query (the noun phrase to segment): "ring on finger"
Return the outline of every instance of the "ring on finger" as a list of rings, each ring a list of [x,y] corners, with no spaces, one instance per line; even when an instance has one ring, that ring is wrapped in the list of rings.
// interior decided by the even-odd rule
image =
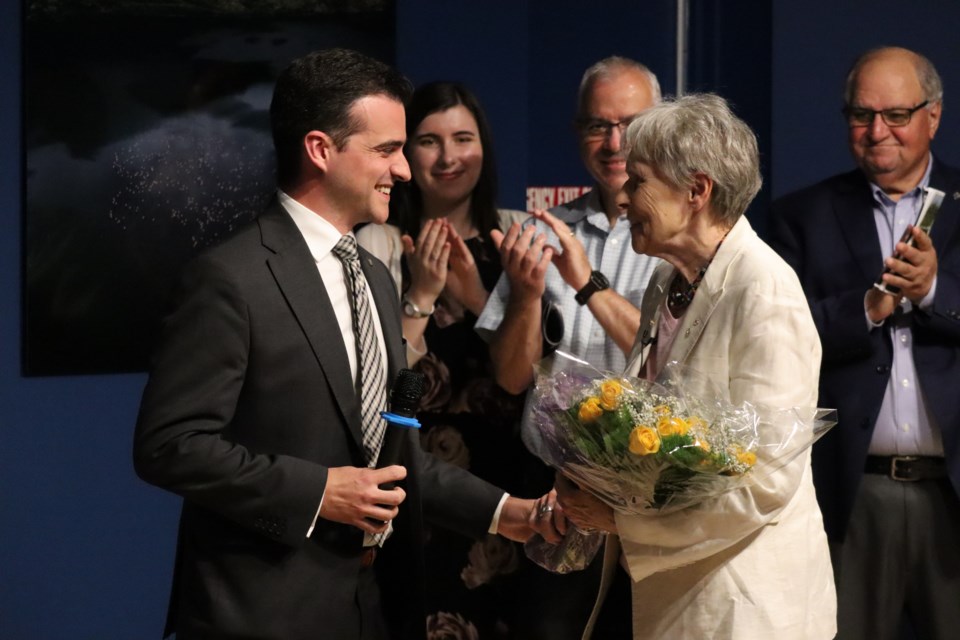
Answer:
[[[552,506],[547,503],[543,503],[538,509],[537,516],[538,520],[548,513],[552,512],[554,510],[553,506]]]

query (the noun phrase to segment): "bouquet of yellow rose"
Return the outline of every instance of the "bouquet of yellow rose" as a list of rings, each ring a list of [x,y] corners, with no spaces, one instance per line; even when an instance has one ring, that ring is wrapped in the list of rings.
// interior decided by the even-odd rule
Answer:
[[[733,405],[699,373],[674,363],[667,365],[656,382],[604,373],[559,351],[539,370],[536,385],[529,398],[522,436],[529,450],[619,512],[637,515],[656,515],[691,507],[708,499],[748,485],[786,465],[835,424],[835,412],[818,409],[776,409],[748,404]],[[586,566],[599,544],[590,537],[578,540],[576,535],[558,550],[528,545],[527,555],[552,571],[566,572]]]

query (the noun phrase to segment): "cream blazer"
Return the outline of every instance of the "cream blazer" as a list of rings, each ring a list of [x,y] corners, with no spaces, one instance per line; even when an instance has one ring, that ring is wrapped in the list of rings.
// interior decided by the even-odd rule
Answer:
[[[583,636],[588,638],[618,562],[623,562],[632,578],[633,634],[635,639],[742,639],[815,640],[835,637],[836,599],[828,546],[812,482],[809,449],[790,464],[751,487],[731,492],[695,507],[664,515],[633,516],[616,513],[618,536],[609,536],[604,559],[604,573],[597,605]],[[735,403],[747,401],[783,408],[816,406],[821,346],[807,303],[795,273],[757,236],[744,216],[733,227],[717,253],[681,323],[666,361],[677,361],[706,374]],[[650,348],[649,339],[655,335],[659,313],[676,269],[664,262],[654,273],[641,306],[642,322],[625,374],[636,376]]]

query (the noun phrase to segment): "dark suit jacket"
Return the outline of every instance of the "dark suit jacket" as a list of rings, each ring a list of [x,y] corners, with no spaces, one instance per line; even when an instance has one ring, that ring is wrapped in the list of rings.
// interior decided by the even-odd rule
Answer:
[[[168,632],[177,631],[180,638],[359,638],[361,619],[357,601],[376,602],[376,588],[361,578],[362,531],[320,518],[309,540],[305,535],[321,501],[330,466],[363,466],[359,404],[334,312],[306,243],[288,214],[276,202],[264,215],[229,240],[203,254],[186,269],[175,311],[168,317],[143,399],[135,437],[135,466],[141,478],[184,497]],[[402,434],[407,496],[394,523],[395,532],[374,564],[393,638],[423,636],[421,514],[467,535],[484,536],[503,492],[461,470],[421,453],[415,429]],[[396,289],[385,267],[361,248],[361,263],[378,308],[388,354],[388,381],[405,365]]]
[[[775,201],[770,226],[770,243],[797,272],[809,301],[823,346],[819,405],[838,409],[839,422],[813,449],[814,480],[829,537],[838,541],[843,538],[889,375],[893,356],[889,330],[867,330],[863,304],[865,293],[884,268],[872,208],[872,195],[867,181],[859,170],[831,178]],[[906,317],[913,334],[913,355],[926,402],[942,432],[952,486],[960,493],[960,172],[935,160],[929,185],[947,193],[931,234],[938,257],[938,274],[934,304],[930,312],[915,311]]]

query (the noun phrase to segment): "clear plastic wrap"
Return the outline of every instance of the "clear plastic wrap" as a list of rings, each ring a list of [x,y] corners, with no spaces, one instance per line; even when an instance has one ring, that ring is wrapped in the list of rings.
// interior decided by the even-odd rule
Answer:
[[[708,499],[757,482],[795,459],[836,423],[835,410],[813,408],[776,408],[746,403],[734,406],[702,374],[673,362],[666,365],[656,382],[604,372],[559,351],[538,368],[536,384],[528,401],[522,440],[533,453],[617,511],[633,515],[656,516],[697,505]],[[548,545],[537,535],[526,545],[527,556],[551,571],[564,572],[585,568],[599,547],[598,536],[571,528],[567,537],[590,540],[566,540],[560,545]]]

